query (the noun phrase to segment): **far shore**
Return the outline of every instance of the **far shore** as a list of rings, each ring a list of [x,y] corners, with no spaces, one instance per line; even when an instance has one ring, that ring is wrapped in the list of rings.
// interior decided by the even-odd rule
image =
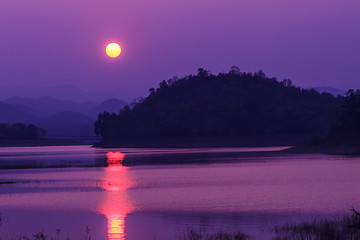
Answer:
[[[203,148],[236,147],[262,147],[285,146],[292,146],[278,153],[291,154],[318,154],[341,155],[360,155],[360,146],[347,145],[325,144],[310,144],[306,139],[311,139],[307,136],[274,136],[276,137],[268,136],[250,136],[248,137],[233,137],[211,138],[205,138],[203,139],[199,138],[155,139],[126,139],[118,141],[102,141],[94,144],[93,147],[100,148]]]
[[[208,137],[194,137],[154,138],[147,137],[141,138],[126,138],[117,140],[105,141],[101,141],[94,144],[93,147],[100,148],[208,148],[231,147],[261,147],[284,146],[295,146],[303,143],[303,140],[309,136],[300,136],[296,135],[294,136],[230,136]]]
[[[92,145],[97,141],[93,139],[49,139],[41,138],[39,139],[0,139],[0,147],[27,147],[48,146],[60,146],[79,145]]]

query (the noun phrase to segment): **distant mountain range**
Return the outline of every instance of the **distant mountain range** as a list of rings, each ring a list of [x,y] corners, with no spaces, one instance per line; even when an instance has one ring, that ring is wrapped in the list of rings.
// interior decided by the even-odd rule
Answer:
[[[85,91],[79,88],[72,85],[63,85],[52,87],[30,88],[21,87],[17,86],[0,86],[0,102],[8,98],[15,96],[19,96],[27,98],[39,98],[45,96],[51,96],[54,98],[61,100],[70,100],[78,102],[101,102],[111,98],[119,98],[120,94],[114,92],[106,91]]]
[[[53,138],[72,137],[90,137],[95,136],[93,128],[94,119],[84,114],[76,112],[68,111],[63,111],[54,114],[47,118],[41,119],[37,124],[37,126],[40,126],[48,131],[48,136]]]
[[[2,102],[15,107],[28,114],[37,116],[42,117],[47,117],[58,112],[67,111],[79,112],[85,114],[94,108],[98,105],[96,102],[82,102],[80,103],[69,100],[59,100],[48,96],[38,98],[16,97],[11,97]]]
[[[322,86],[324,87],[314,87],[313,89],[317,90],[319,93],[326,92],[330,93],[331,94],[336,97],[336,96],[341,95],[341,96],[345,96],[346,91],[344,90],[339,89],[330,87]]]
[[[26,113],[17,108],[7,104],[0,102],[0,123],[8,123],[21,122],[26,123],[35,122],[37,118],[34,116]]]
[[[29,124],[31,123],[44,128],[48,131],[48,136],[56,137],[83,136],[94,136],[93,124],[96,119],[98,114],[105,111],[118,113],[127,103],[117,98],[116,93],[101,91],[85,91],[71,85],[61,85],[63,86],[36,88],[27,88],[12,86],[4,86],[0,87],[0,123],[10,123],[21,122]],[[319,92],[327,92],[335,96],[339,95],[345,95],[346,91],[329,87],[314,87]]]
[[[124,107],[127,103],[121,100],[114,98],[109,99],[100,103],[90,101],[84,102],[77,102],[70,100],[60,100],[53,97],[46,96],[44,97],[35,98],[21,97],[11,97],[0,103],[0,123],[11,123],[20,122],[29,124],[30,123],[37,125],[39,127],[45,128],[48,132],[48,136],[55,137],[63,137],[94,136],[93,124],[98,114],[105,111],[118,113],[120,109]]]

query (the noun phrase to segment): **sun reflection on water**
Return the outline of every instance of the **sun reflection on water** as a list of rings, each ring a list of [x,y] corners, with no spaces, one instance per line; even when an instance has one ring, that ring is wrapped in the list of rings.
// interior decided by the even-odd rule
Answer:
[[[108,240],[124,240],[126,235],[125,232],[125,221],[127,214],[131,212],[134,208],[127,196],[126,191],[131,185],[127,171],[127,167],[123,166],[122,163],[125,157],[125,154],[120,152],[107,152],[107,158],[108,166],[106,169],[106,174],[104,180],[104,185],[101,187],[106,190],[105,198],[101,205],[99,212],[105,215],[107,219],[108,223]]]
[[[110,168],[111,169],[116,166],[118,166],[124,168],[125,168],[122,164],[123,159],[124,161],[125,155],[126,154],[119,152],[107,152],[107,155],[108,169]]]
[[[111,214],[106,216],[108,221],[108,239],[111,240],[120,240],[125,239],[125,221],[126,215],[115,214]]]

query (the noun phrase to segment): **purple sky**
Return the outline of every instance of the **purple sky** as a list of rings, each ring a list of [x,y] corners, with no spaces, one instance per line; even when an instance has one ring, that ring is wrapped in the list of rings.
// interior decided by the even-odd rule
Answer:
[[[270,76],[274,76],[280,79],[289,78],[302,87],[321,86],[325,85],[344,89],[351,88],[360,88],[360,2],[355,0],[202,0],[65,0],[0,0],[0,86],[10,84],[35,87],[71,84],[87,90],[118,90],[127,99],[146,95],[149,88],[157,85],[163,79],[195,73],[198,67],[204,67],[216,74],[223,71],[227,72],[232,65],[237,65],[244,71],[253,71],[261,69]],[[115,41],[121,44],[123,52],[118,59],[110,59],[105,55],[104,48],[109,41]]]

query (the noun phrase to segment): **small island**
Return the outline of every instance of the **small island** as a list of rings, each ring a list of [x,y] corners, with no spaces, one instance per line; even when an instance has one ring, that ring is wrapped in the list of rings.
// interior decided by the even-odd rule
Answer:
[[[189,75],[181,78],[176,77],[160,83],[158,88],[151,88],[147,97],[139,99],[132,107],[126,105],[118,114],[106,112],[99,114],[95,126],[95,133],[103,139],[94,146],[98,147],[199,147],[248,146],[301,145],[311,142],[322,141],[328,136],[329,130],[340,124],[338,118],[344,119],[342,108],[345,100],[340,96],[335,97],[327,92],[320,93],[313,89],[303,89],[294,85],[290,79],[279,80],[273,77],[267,77],[263,71],[253,73],[240,71],[239,67],[232,67],[228,73],[221,73],[214,75],[202,68],[198,69],[197,75]]]

